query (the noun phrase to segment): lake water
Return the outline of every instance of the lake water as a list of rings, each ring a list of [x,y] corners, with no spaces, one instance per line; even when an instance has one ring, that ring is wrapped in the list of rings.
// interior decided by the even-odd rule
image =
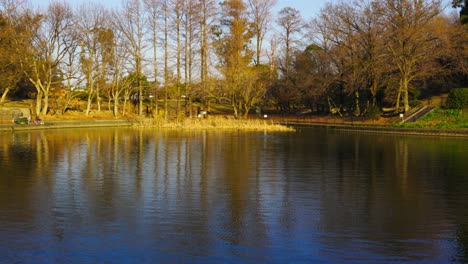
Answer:
[[[344,263],[417,263],[468,263],[468,140],[461,139],[356,133],[303,127],[294,133],[232,132],[178,132],[126,129],[82,129],[0,133],[0,263]]]

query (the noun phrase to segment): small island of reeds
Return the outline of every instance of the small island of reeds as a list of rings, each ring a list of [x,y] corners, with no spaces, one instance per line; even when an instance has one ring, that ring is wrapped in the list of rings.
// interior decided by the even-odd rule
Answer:
[[[214,130],[256,131],[285,132],[292,132],[296,130],[294,128],[276,123],[269,119],[237,119],[229,117],[211,116],[208,118],[186,118],[179,121],[161,121],[154,119],[144,119],[134,123],[133,127],[159,128],[166,129],[196,130]]]

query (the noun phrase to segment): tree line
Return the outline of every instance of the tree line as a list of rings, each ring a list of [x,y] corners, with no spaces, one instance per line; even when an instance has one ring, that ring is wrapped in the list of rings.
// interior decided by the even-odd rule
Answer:
[[[452,7],[460,13],[446,14],[442,0],[391,0],[341,1],[326,4],[317,17],[307,22],[298,10],[287,6],[274,15],[275,0],[126,0],[118,7],[112,9],[92,1],[74,8],[65,1],[52,1],[45,9],[33,8],[27,0],[0,0],[0,105],[8,97],[33,98],[35,114],[63,113],[79,98],[87,103],[83,110],[86,114],[106,108],[119,117],[133,110],[140,115],[151,114],[167,119],[173,117],[192,116],[194,112],[192,105],[196,100],[208,111],[212,102],[221,102],[229,105],[236,117],[247,116],[254,107],[275,108],[284,114],[307,110],[311,112],[361,116],[377,111],[384,107],[406,111],[416,104],[421,96],[446,92],[453,87],[466,86],[468,82],[468,62],[467,5],[465,1],[453,0]]]

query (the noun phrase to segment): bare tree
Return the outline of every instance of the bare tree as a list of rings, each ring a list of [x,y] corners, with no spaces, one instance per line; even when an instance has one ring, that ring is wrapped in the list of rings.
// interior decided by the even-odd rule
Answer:
[[[133,69],[128,69],[128,64],[126,60],[127,48],[123,45],[124,41],[120,41],[122,37],[121,32],[117,32],[113,36],[112,41],[110,44],[111,52],[110,65],[112,69],[112,81],[110,85],[110,93],[113,103],[113,113],[116,118],[119,114],[119,106],[122,95],[124,99],[122,111],[122,115],[126,115],[126,108],[130,95],[133,90],[132,85],[135,81],[130,72]]]
[[[176,115],[178,120],[180,118],[181,110],[181,73],[182,63],[181,59],[182,51],[182,45],[181,41],[182,35],[183,19],[185,15],[186,10],[186,6],[185,0],[172,0],[172,14],[173,24],[175,28],[176,62],[176,78],[175,82],[176,88]]]
[[[48,111],[49,103],[49,93],[56,80],[54,80],[59,65],[66,55],[66,51],[70,48],[69,44],[65,39],[74,24],[72,11],[69,5],[65,3],[53,2],[49,4],[46,14],[43,16],[38,28],[31,33],[32,51],[25,59],[31,70],[26,72],[29,79],[36,89],[36,113],[46,115]]]
[[[194,55],[194,42],[196,38],[196,29],[195,24],[199,10],[197,4],[195,0],[185,0],[186,10],[184,20],[184,37],[185,41],[184,46],[184,55],[185,59],[184,68],[185,92],[185,96],[186,106],[185,112],[189,114],[189,117],[192,117],[192,79],[193,75]]]
[[[253,29],[255,37],[256,43],[256,59],[255,64],[257,65],[261,64],[261,59],[263,43],[265,35],[268,29],[268,23],[271,19],[271,10],[273,6],[277,3],[277,0],[248,0],[249,11],[253,25]]]
[[[361,92],[364,88],[369,89],[372,96],[372,105],[375,105],[375,101],[377,89],[382,86],[384,73],[389,70],[385,66],[384,39],[381,35],[383,30],[376,5],[372,2],[353,1],[349,3],[329,4],[323,9],[320,15],[319,20],[315,20],[314,25],[315,31],[320,34],[319,41],[319,46],[324,46],[324,42],[330,43],[328,55],[338,72],[336,82],[340,88],[341,108],[343,104],[343,97],[345,94],[353,94],[355,99],[354,110],[354,115],[360,115],[366,111],[361,109],[360,98]]]
[[[159,77],[158,68],[158,43],[159,45],[158,36],[160,29],[161,31],[161,27],[159,24],[161,13],[161,4],[160,0],[144,0],[145,9],[147,14],[149,30],[151,33],[151,41],[153,56],[153,75],[154,81],[153,83],[154,91],[153,95],[155,99],[155,112],[157,113],[159,112],[158,97],[158,93],[157,91],[159,82],[158,81],[158,75]]]
[[[398,69],[399,75],[399,82],[396,100],[396,107],[400,108],[400,101],[402,96],[404,111],[410,110],[409,97],[410,84],[417,78],[425,64],[433,59],[434,52],[431,50],[432,44],[436,39],[433,34],[427,30],[427,26],[441,13],[441,0],[417,0],[413,1],[407,0],[386,0],[381,2],[381,15],[383,16],[388,48],[391,59]]]
[[[441,46],[449,49],[445,52],[448,54],[449,61],[448,70],[450,69],[449,82],[443,82],[449,84],[455,83],[454,85],[465,87],[468,83],[468,49],[466,48],[468,41],[467,27],[466,24],[461,24],[454,21],[459,18],[443,18],[437,31],[438,36],[443,39],[445,45]]]
[[[63,78],[65,90],[65,94],[62,98],[58,98],[64,102],[61,103],[62,107],[61,113],[63,114],[67,109],[75,97],[76,93],[74,92],[76,88],[80,86],[84,80],[81,72],[80,65],[79,42],[79,36],[76,25],[74,27],[74,32],[70,36],[69,42],[70,48],[66,52],[66,54],[62,63]]]
[[[291,53],[293,44],[297,41],[294,37],[294,35],[302,30],[304,23],[299,10],[290,7],[286,7],[279,11],[279,16],[277,20],[280,30],[281,39],[285,46],[284,55],[284,62],[282,66],[283,73],[287,77],[289,76],[289,72],[291,61]]]
[[[163,18],[164,32],[164,118],[167,122],[168,118],[168,102],[169,70],[168,66],[169,60],[169,43],[168,45],[169,40],[168,35],[169,37],[169,0],[162,0],[163,10],[163,15],[162,20]]]
[[[198,2],[200,12],[199,16],[200,34],[199,42],[200,40],[200,79],[202,86],[203,92],[206,93],[208,89],[207,86],[209,77],[208,73],[210,65],[209,61],[210,51],[212,48],[210,41],[210,32],[216,20],[217,8],[215,0],[197,0]]]
[[[124,2],[124,6],[122,10],[114,15],[114,18],[116,29],[122,32],[128,49],[128,52],[133,58],[132,62],[134,67],[134,71],[137,76],[139,76],[137,80],[138,88],[138,111],[139,115],[143,115],[143,87],[141,79],[143,75],[143,57],[146,47],[144,42],[145,26],[145,21],[143,18],[143,5],[141,0],[128,0]]]
[[[104,36],[109,29],[108,21],[109,13],[103,6],[95,4],[88,4],[80,7],[79,12],[79,19],[77,25],[77,33],[79,36],[81,71],[84,77],[86,84],[86,88],[88,96],[87,100],[86,115],[90,113],[93,100],[97,98],[99,103],[100,97],[100,86],[105,82],[100,80],[103,74],[107,58],[104,52],[107,52]]]

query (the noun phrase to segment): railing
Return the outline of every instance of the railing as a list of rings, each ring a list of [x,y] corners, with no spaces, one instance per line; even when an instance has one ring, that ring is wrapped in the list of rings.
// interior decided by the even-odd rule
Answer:
[[[408,117],[403,119],[402,123],[409,122],[409,123],[417,121],[420,118],[435,109],[431,106],[421,106],[419,107],[418,107],[408,115]]]

